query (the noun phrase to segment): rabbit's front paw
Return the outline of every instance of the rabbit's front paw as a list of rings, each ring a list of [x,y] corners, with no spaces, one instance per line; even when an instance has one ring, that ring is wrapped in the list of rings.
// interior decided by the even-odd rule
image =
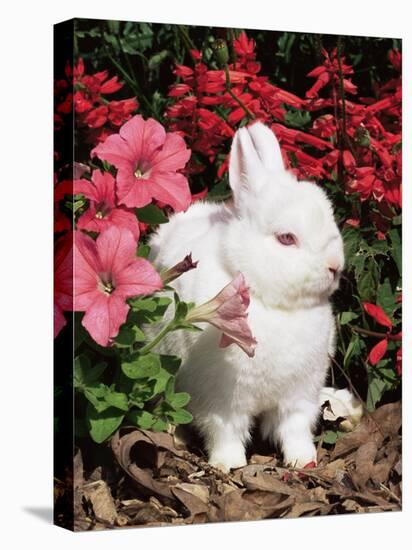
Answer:
[[[244,451],[239,449],[235,449],[231,447],[223,447],[212,452],[209,459],[209,464],[226,473],[230,472],[230,469],[239,468],[247,465],[246,457]]]
[[[317,457],[316,448],[311,440],[306,442],[298,442],[285,446],[283,451],[284,457],[284,461],[285,465],[298,468],[302,468],[311,463],[317,463]]]

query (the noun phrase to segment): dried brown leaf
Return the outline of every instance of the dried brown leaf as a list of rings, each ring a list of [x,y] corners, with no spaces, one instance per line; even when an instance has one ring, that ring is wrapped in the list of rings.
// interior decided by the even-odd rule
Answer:
[[[358,487],[363,488],[366,484],[373,474],[374,468],[374,462],[378,449],[376,441],[372,440],[366,442],[359,447],[355,455],[355,470],[352,474],[352,480],[356,483]]]
[[[215,507],[211,513],[211,517],[212,521],[223,521],[252,520],[268,518],[283,511],[291,506],[294,502],[292,498],[287,498],[283,495],[258,491],[249,491],[242,489],[237,489],[215,499],[214,500]]]
[[[209,508],[208,504],[206,503],[200,498],[194,494],[176,486],[171,489],[173,493],[182,504],[186,507],[192,517],[197,514],[207,513]]]
[[[175,498],[170,489],[168,483],[158,481],[153,478],[153,472],[149,469],[145,469],[141,468],[132,462],[131,451],[134,445],[139,442],[144,442],[153,445],[153,441],[146,433],[141,430],[134,430],[120,437],[119,432],[114,435],[112,439],[112,450],[117,460],[124,471],[140,485],[152,493],[156,494],[171,500]],[[167,438],[163,438],[168,444],[171,439],[170,434],[163,434]]]
[[[94,482],[83,485],[82,490],[84,496],[90,503],[93,509],[94,514],[97,520],[112,525],[114,525],[117,515],[116,509],[110,490],[107,485],[103,480]]]
[[[206,504],[209,502],[210,495],[208,487],[205,485],[196,483],[190,484],[192,483],[178,483],[175,487],[192,494]]]
[[[266,491],[286,495],[296,495],[296,489],[292,487],[281,481],[272,475],[263,473],[259,473],[255,476],[244,474],[242,477],[243,482],[247,489],[254,490]]]
[[[321,471],[322,476],[323,476],[332,480],[336,479],[336,478],[339,474],[340,473],[345,472],[345,460],[343,459],[338,459],[331,462],[327,463]]]
[[[352,451],[358,449],[363,443],[373,440],[379,448],[386,437],[397,435],[401,425],[401,407],[400,402],[385,405],[363,417],[361,422],[354,431],[349,433],[343,437],[339,438],[331,455],[332,460],[340,457]]]
[[[78,449],[74,457],[73,464],[73,484],[75,489],[81,487],[84,482],[84,472],[82,454],[80,449]]]
[[[293,505],[291,509],[284,517],[292,518],[296,518],[301,516],[309,512],[320,512],[324,505],[317,502],[298,502]]]
[[[395,450],[375,464],[371,478],[374,482],[379,483],[386,483],[389,478],[391,472],[394,468],[397,462],[399,457],[399,453]]]
[[[364,507],[362,507],[359,503],[354,500],[350,499],[347,499],[343,501],[342,505],[345,510],[349,512],[357,512],[355,513],[363,512],[365,511]]]

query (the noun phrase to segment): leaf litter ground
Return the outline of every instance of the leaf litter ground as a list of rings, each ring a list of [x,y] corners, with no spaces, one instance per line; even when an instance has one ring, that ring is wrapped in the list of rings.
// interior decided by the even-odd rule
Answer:
[[[80,448],[76,453],[74,464],[74,530],[97,530],[130,526],[153,526],[292,517],[401,510],[401,406],[398,402],[384,405],[372,413],[366,413],[355,430],[341,436],[333,445],[324,443],[325,428],[321,432],[318,442],[318,464],[316,468],[298,469],[283,467],[279,456],[255,437],[247,465],[226,474],[210,466],[195,437],[185,436],[185,441],[177,434],[159,433],[133,428],[122,428],[111,440],[112,456],[110,462],[86,472]],[[67,500],[63,482],[56,492],[56,513],[62,517]]]

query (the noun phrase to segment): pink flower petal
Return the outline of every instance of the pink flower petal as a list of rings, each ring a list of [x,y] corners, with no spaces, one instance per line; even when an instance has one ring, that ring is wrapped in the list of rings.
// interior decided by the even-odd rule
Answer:
[[[112,134],[106,138],[106,140],[95,147],[91,153],[91,157],[96,156],[101,160],[105,160],[118,168],[122,168],[129,171],[134,172],[136,164],[136,159],[133,150],[119,134]]]
[[[205,304],[196,307],[188,313],[187,320],[190,322],[208,322],[223,332],[219,347],[226,347],[234,342],[245,351],[249,357],[253,357],[257,343],[252,333],[247,321],[247,310],[250,300],[248,289],[245,282],[243,274],[239,274],[211,300]]]
[[[111,207],[115,207],[115,178],[108,172],[102,172],[99,170],[94,170],[92,176],[92,181],[94,186],[97,191],[97,200],[103,202],[107,205]]]
[[[96,208],[92,202],[88,208],[79,218],[77,222],[77,229],[84,229],[88,231],[99,232],[103,230],[106,226],[98,222],[103,222],[96,217]]]
[[[108,223],[121,227],[128,229],[131,231],[136,242],[139,240],[140,235],[139,224],[136,216],[133,212],[121,207],[120,207],[112,210],[112,211],[108,218],[109,218]]]
[[[97,191],[94,185],[90,181],[83,179],[78,180],[74,180],[72,193],[76,195],[79,194],[83,194],[87,198],[94,201],[98,201],[98,196]]]
[[[113,225],[98,236],[96,243],[97,250],[100,260],[100,270],[103,272],[121,272],[130,262],[136,253],[137,244],[130,230],[125,229],[121,229]]]
[[[107,346],[112,338],[116,337],[119,331],[120,327],[126,320],[129,307],[122,298],[115,295],[108,295],[100,292],[99,295],[90,306],[87,310],[82,320],[82,324],[96,342],[102,346]]]
[[[171,206],[175,212],[185,211],[189,206],[191,202],[191,194],[187,178],[183,174],[171,172],[165,173],[155,171],[151,174],[150,179],[147,183],[150,188],[150,192],[154,198],[162,202]]]
[[[125,298],[129,298],[137,295],[150,294],[162,288],[163,284],[160,276],[150,263],[150,262],[142,258],[136,258],[131,264],[119,272],[115,271],[116,285],[116,292],[123,296]]]
[[[247,337],[244,330],[239,331],[240,337],[235,339],[232,334],[230,337],[227,333],[223,333],[218,347],[224,348],[234,343],[238,345],[249,357],[254,357],[257,343],[255,338],[251,335]]]
[[[73,310],[73,232],[69,232],[58,240],[55,247],[54,262],[54,302],[60,308],[64,310]]]
[[[162,172],[174,171],[183,169],[188,161],[191,155],[190,149],[186,148],[185,141],[179,134],[169,133],[166,137],[163,147],[159,150],[151,157],[150,161],[153,168],[155,170],[157,165]]]
[[[99,296],[98,285],[99,280],[97,273],[102,270],[95,243],[92,238],[79,231],[75,231],[74,236],[74,311],[85,311],[95,299]]]
[[[120,128],[120,136],[128,145],[133,154],[135,160],[138,165],[141,161],[146,162],[155,151],[164,144],[166,136],[166,132],[161,124],[155,120],[151,118],[145,121],[141,115],[136,115]]]
[[[124,170],[122,169],[118,171],[117,178],[117,195],[119,203],[129,207],[135,207],[139,208],[151,203],[153,196],[148,185],[148,179],[137,179],[130,170]]]

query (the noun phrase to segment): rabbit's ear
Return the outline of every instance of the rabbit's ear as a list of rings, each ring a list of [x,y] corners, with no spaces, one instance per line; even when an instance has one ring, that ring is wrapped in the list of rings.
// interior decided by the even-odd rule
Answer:
[[[277,139],[273,131],[261,122],[257,122],[247,128],[249,134],[252,140],[255,149],[265,169],[270,172],[279,172],[280,170],[285,169],[279,144]]]
[[[274,133],[266,126],[260,122],[255,122],[253,125],[239,129],[234,136],[230,154],[229,173],[229,180],[236,199],[236,195],[240,192],[242,188],[247,187],[251,191],[257,191],[265,180],[265,175],[269,172],[278,172],[284,168],[283,162],[279,145]]]

